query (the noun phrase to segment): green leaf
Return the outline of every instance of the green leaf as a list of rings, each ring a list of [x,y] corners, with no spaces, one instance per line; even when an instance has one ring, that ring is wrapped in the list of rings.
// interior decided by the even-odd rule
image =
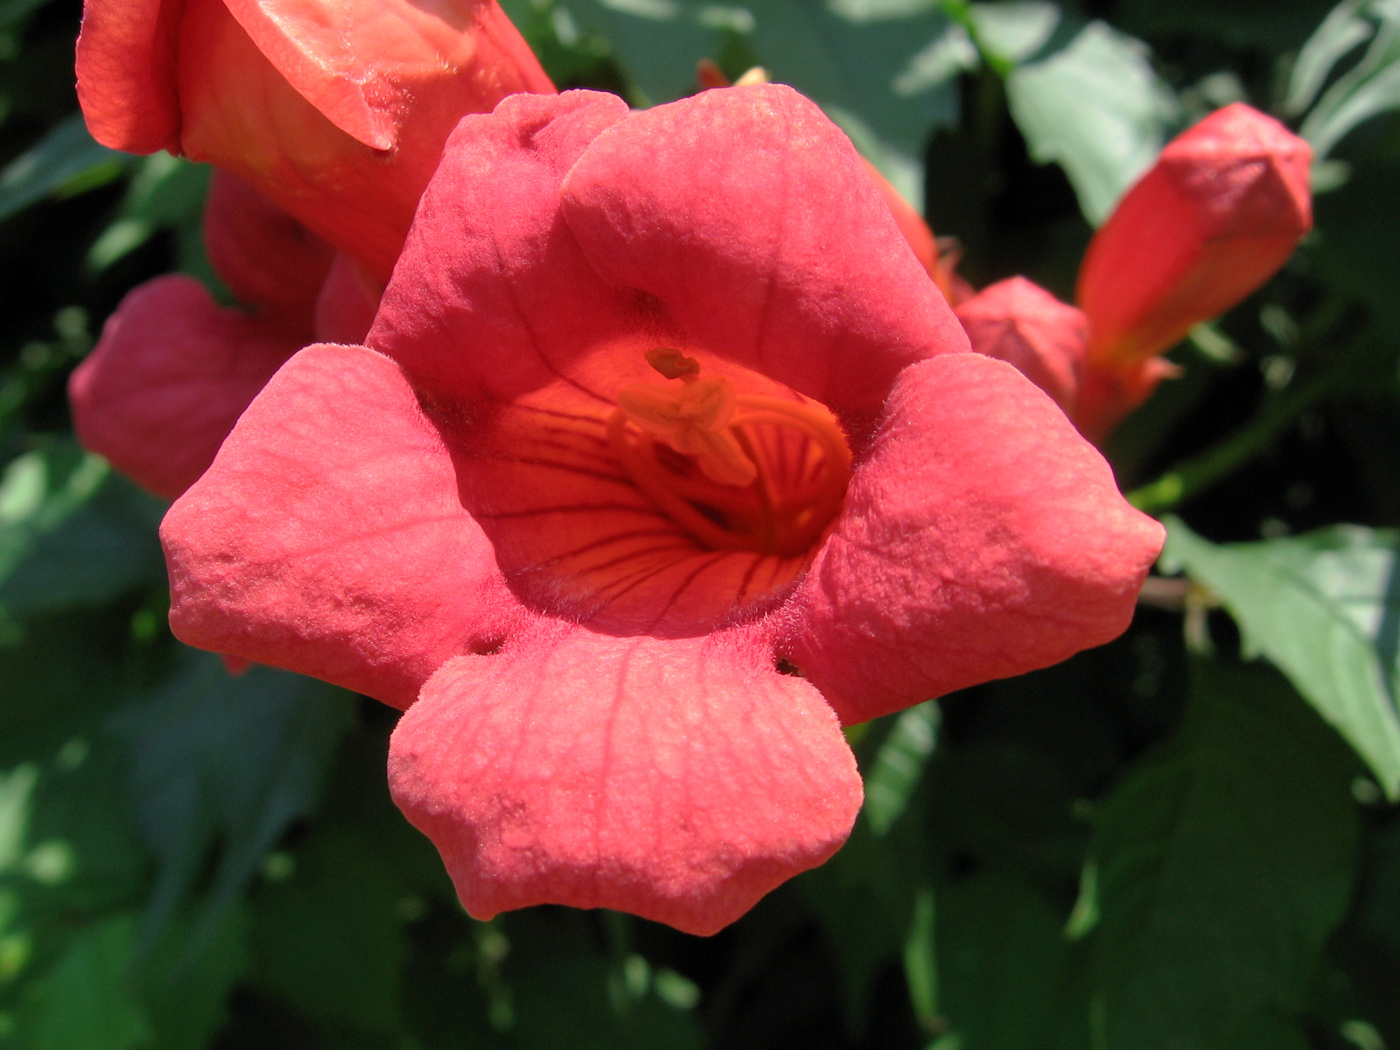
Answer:
[[[1374,34],[1374,26],[1360,15],[1372,0],[1343,0],[1328,15],[1299,51],[1293,66],[1283,107],[1285,112],[1294,115],[1302,114],[1314,101],[1339,60]]]
[[[1324,160],[1339,141],[1358,125],[1376,115],[1400,107],[1400,4],[1392,0],[1371,0],[1364,11],[1377,20],[1374,39],[1361,60],[1338,79],[1322,96],[1304,121],[1299,133],[1313,146],[1316,161]]]
[[[401,973],[409,952],[400,905],[409,890],[392,858],[381,853],[373,839],[340,827],[319,830],[303,847],[289,854],[289,874],[260,886],[253,899],[253,938],[257,984],[324,1026],[390,1031],[399,1019]]]
[[[512,983],[516,1023],[514,1031],[515,1043],[524,1050],[653,1050],[700,1050],[706,1043],[692,1015],[663,1002],[650,987],[649,968],[639,968],[642,979],[633,989],[617,987],[616,975],[600,957],[537,953],[517,971]]]
[[[995,869],[948,886],[939,897],[937,932],[940,1007],[951,1030],[961,1036],[966,1047],[982,1050],[1041,1050],[1058,1045],[1068,1017],[1087,1021],[1087,1002],[1071,988],[1070,946],[1061,935],[1062,918],[1045,897],[1019,875]]]
[[[223,1026],[227,1016],[226,1002],[234,987],[249,971],[251,959],[248,943],[248,915],[244,908],[231,909],[218,928],[198,951],[189,951],[190,936],[189,923],[175,923],[157,944],[142,969],[140,985],[159,1050],[203,1050]]]
[[[118,474],[107,474],[89,501],[69,517],[47,530],[36,529],[25,552],[8,578],[0,579],[0,607],[14,616],[29,616],[82,606],[101,606],[141,584],[164,585],[165,567],[156,532],[164,507]]]
[[[1101,803],[1091,854],[1097,865],[1098,924],[1090,938],[1097,960],[1096,1014],[1102,1050],[1150,1050],[1305,1047],[1307,1043],[1285,1017],[1297,1011],[1324,942],[1346,911],[1352,884],[1360,828],[1350,789],[1353,765],[1345,750],[1279,677],[1265,668],[1234,667],[1201,660],[1194,668],[1194,687],[1185,722],[1171,746],[1139,767]]]
[[[1152,69],[1145,44],[1095,21],[1080,31],[1064,49],[1012,71],[1006,81],[1009,107],[1035,161],[1060,164],[1076,190],[1084,216],[1095,226],[1105,219],[1124,191],[1154,161],[1179,113],[1177,100]]]
[[[119,176],[135,158],[100,145],[90,136],[80,114],[75,114],[52,128],[40,142],[15,159],[0,172],[0,222],[47,197],[81,189],[92,189]]]
[[[218,846],[219,854],[201,931],[210,932],[290,824],[313,809],[324,774],[350,717],[349,695],[308,678],[259,666],[231,676],[217,655],[190,652],[181,670],[163,690],[120,711],[115,723],[131,744],[133,789],[141,828],[161,863],[147,922],[156,930],[186,898],[212,849]]]
[[[865,792],[864,813],[876,835],[884,835],[903,813],[935,747],[940,719],[939,708],[933,700],[906,710],[897,717],[876,754],[869,773],[865,778]]]
[[[719,54],[726,39],[741,41],[775,81],[790,84],[826,108],[851,113],[891,148],[913,158],[921,155],[926,138],[933,128],[956,121],[958,106],[957,77],[972,56],[954,46],[955,61],[931,60],[929,55],[951,31],[966,37],[930,0],[844,0],[823,5],[805,0],[757,0],[729,7],[697,0],[566,0],[560,5],[585,29],[605,36],[633,80],[651,103],[664,102],[696,91],[696,61]]]
[[[1299,691],[1366,761],[1391,799],[1400,798],[1400,719],[1395,706],[1400,677],[1397,649],[1400,644],[1400,533],[1345,526],[1328,528],[1302,536],[1247,544],[1212,545],[1174,518],[1169,520],[1164,565],[1180,566],[1217,596],[1238,622],[1247,645],[1267,657],[1287,674]]]
[[[197,164],[162,152],[141,159],[132,178],[125,198],[114,221],[99,236],[89,251],[88,266],[100,272],[142,245],[160,230],[197,227],[200,221],[211,171],[207,165]]]
[[[48,443],[11,461],[0,476],[0,583],[11,576],[40,536],[55,529],[96,494],[109,473],[106,462],[97,456],[85,453],[70,439]]]
[[[30,997],[20,1011],[19,1029],[29,1050],[125,1050],[147,1043],[153,1034],[145,1012],[131,985],[129,972],[134,952],[136,919],[122,914],[80,931],[54,966],[30,989]]]
[[[1049,43],[1062,18],[1062,12],[1057,4],[1040,0],[1010,0],[1010,2],[968,4],[968,16],[976,32],[977,43],[983,54],[1000,67],[1002,72],[1031,59]]]

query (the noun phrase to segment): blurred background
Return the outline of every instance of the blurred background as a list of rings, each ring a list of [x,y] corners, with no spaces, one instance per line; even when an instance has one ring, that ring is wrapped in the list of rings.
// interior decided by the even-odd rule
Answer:
[[[259,667],[238,676],[169,637],[164,569],[155,530],[164,508],[74,443],[63,384],[124,294],[141,281],[176,268],[217,286],[200,241],[208,169],[164,154],[138,158],[98,147],[78,116],[72,68],[79,0],[0,0],[0,1046],[29,1050],[462,1048],[808,1050],[1400,1050],[1400,665],[1400,584],[1393,527],[1400,523],[1400,4],[1389,0],[1214,0],[966,3],[962,0],[506,0],[505,6],[559,87],[601,87],[644,107],[694,92],[700,58],[734,78],[756,64],[815,99],[941,235],[958,239],[961,274],[977,286],[1024,273],[1068,301],[1092,229],[1170,137],[1219,106],[1243,99],[1287,122],[1315,147],[1316,228],[1282,274],[1171,354],[1183,370],[1111,436],[1106,449],[1124,489],[1147,511],[1173,517],[1163,572],[1124,638],[1047,671],[953,695],[849,732],[867,782],[867,805],[849,844],[826,866],[791,881],[721,935],[700,940],[627,916],[541,907],[482,924],[464,916],[432,847],[398,816],[383,782],[391,709],[307,679]]]

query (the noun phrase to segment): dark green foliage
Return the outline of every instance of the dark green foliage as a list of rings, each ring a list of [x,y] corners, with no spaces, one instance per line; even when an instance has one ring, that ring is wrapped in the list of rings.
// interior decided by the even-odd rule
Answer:
[[[1172,516],[1164,573],[1124,639],[1043,672],[970,690],[849,732],[867,783],[867,805],[846,848],[707,941],[623,916],[544,907],[476,923],[464,916],[433,848],[392,807],[383,779],[391,710],[267,667],[230,675],[216,656],[183,650],[165,631],[165,576],[155,530],[163,508],[74,444],[62,384],[129,287],[173,268],[213,281],[199,238],[207,169],[168,157],[129,158],[96,145],[77,116],[71,66],[79,0],[0,0],[0,768],[0,1050],[1093,1050],[1377,1050],[1400,1047],[1400,666],[1397,661],[1400,405],[1400,10],[1392,0],[1215,0],[969,3],[964,0],[506,0],[558,85],[613,89],[644,106],[696,90],[695,62],[710,58],[732,79],[758,63],[818,101],[890,180],[966,250],[959,270],[979,285],[1022,271],[1068,299],[1090,230],[1169,136],[1215,106],[1242,97],[1290,122],[1318,147],[1316,229],[1282,275],[1173,353],[1184,369],[1114,435],[1108,455],[1138,505]]]

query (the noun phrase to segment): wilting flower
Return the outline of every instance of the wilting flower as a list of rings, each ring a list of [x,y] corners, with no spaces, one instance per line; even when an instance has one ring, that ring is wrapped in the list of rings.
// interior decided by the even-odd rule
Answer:
[[[398,0],[87,0],[77,54],[78,94],[93,137],[114,148],[143,153],[164,149],[235,172],[324,239],[387,279],[446,137],[464,113],[487,111],[509,93],[554,90],[534,56],[494,0],[447,0],[429,5]]]
[[[205,210],[205,238],[213,268],[246,307],[221,307],[198,280],[175,273],[147,282],[127,295],[105,325],[97,346],[74,372],[68,385],[75,427],[83,446],[106,456],[116,468],[156,495],[174,499],[204,472],[240,414],[276,370],[296,351],[316,339],[359,341],[369,329],[379,292],[357,266],[235,177],[216,172]]]
[[[782,880],[825,859],[846,838],[861,801],[860,779],[840,727],[981,681],[1050,664],[1121,633],[1163,532],[1124,503],[1105,464],[1053,403],[1007,365],[967,352],[962,330],[905,242],[849,141],[808,102],[782,86],[720,89],[639,114],[611,95],[515,96],[454,132],[364,347],[315,345],[294,356],[248,408],[208,472],[172,508],[162,528],[173,585],[172,628],[188,643],[321,676],[407,709],[391,741],[390,784],[398,805],[438,845],[467,910],[478,917],[541,902],[622,909],[701,934],[719,930]]]

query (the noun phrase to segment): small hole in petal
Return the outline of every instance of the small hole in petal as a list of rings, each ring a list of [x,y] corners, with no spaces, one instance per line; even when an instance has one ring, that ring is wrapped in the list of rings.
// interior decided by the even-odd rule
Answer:
[[[805,676],[801,670],[794,663],[783,657],[778,657],[775,663],[775,668],[779,674],[801,678]]]
[[[468,647],[470,654],[478,656],[488,656],[495,655],[503,649],[506,641],[504,637],[493,636],[491,637],[475,637],[470,640]]]

